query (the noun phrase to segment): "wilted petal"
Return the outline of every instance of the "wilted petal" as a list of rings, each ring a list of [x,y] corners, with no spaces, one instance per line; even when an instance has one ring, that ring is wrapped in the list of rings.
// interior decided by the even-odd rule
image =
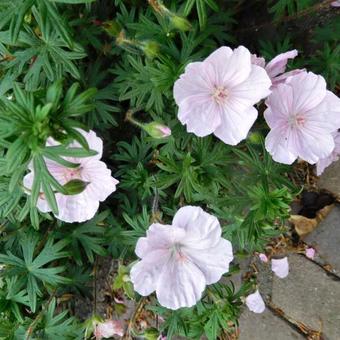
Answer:
[[[272,259],[272,271],[280,278],[284,278],[288,276],[289,270],[289,266],[288,259],[289,258],[285,257],[281,259]]]
[[[273,78],[282,73],[285,72],[286,67],[289,59],[293,59],[298,55],[298,51],[296,49],[278,55],[274,58],[267,64],[265,68],[270,78]]]
[[[175,215],[172,222],[173,226],[184,229],[186,232],[185,244],[193,248],[203,249],[215,246],[220,241],[221,235],[221,228],[218,220],[216,217],[205,212],[202,208],[194,206],[186,206],[179,209]]]
[[[315,249],[311,247],[308,247],[305,251],[306,257],[311,258],[309,259],[314,259],[315,255]]]
[[[264,312],[265,308],[265,304],[258,290],[256,290],[256,292],[247,296],[246,299],[246,304],[249,310],[255,313],[260,313]]]
[[[176,261],[172,258],[163,268],[163,270],[159,278],[156,290],[157,299],[162,306],[175,310],[182,307],[190,307],[196,304],[200,299],[206,284],[205,277],[198,267],[189,260],[184,257],[182,260]]]
[[[268,261],[268,257],[265,255],[267,254],[261,253],[258,255],[260,259],[262,262],[267,263]]]
[[[105,321],[96,325],[94,334],[96,338],[96,340],[100,340],[103,338],[110,338],[116,335],[121,336],[125,335],[124,334],[124,327],[122,321],[118,320],[105,320]]]
[[[229,270],[229,264],[233,259],[232,244],[227,240],[221,239],[217,245],[211,248],[205,249],[196,249],[183,247],[183,251],[188,257],[201,271],[204,275],[207,284],[211,284],[215,283],[220,280],[221,276]]]

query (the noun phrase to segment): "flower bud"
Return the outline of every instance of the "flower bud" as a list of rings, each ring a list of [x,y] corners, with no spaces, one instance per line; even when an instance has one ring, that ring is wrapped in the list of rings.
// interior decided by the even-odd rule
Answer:
[[[170,17],[170,21],[173,27],[179,30],[184,32],[190,30],[192,27],[189,21],[185,18],[181,17],[177,15],[173,15]]]
[[[158,55],[159,53],[160,48],[158,43],[154,41],[147,41],[142,44],[142,49],[144,53],[148,58],[152,59]]]
[[[151,137],[159,139],[169,137],[171,134],[171,129],[165,125],[162,124],[157,122],[150,122],[152,123],[143,124],[142,127]]]
[[[159,337],[159,331],[155,328],[150,328],[146,329],[143,335],[146,340],[157,340]]]
[[[250,133],[248,138],[251,144],[253,144],[257,145],[261,144],[262,139],[262,135],[258,132],[252,132]]]
[[[89,183],[90,182],[85,182],[79,179],[73,179],[68,182],[63,186],[65,190],[65,195],[75,195],[79,194],[84,191],[87,186]]]
[[[102,25],[102,26],[104,29],[110,36],[117,37],[122,30],[122,28],[119,23],[113,20],[109,21],[105,21]]]

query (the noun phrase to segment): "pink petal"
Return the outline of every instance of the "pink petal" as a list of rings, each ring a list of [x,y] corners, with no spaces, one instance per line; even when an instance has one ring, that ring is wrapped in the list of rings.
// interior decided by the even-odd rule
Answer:
[[[237,48],[232,51],[229,47],[221,47],[212,53],[209,57],[204,60],[204,63],[208,63],[213,66],[215,70],[216,80],[218,85],[224,85],[228,87],[232,87],[237,85],[241,83],[246,80],[249,76],[251,69],[251,57],[250,53],[248,49],[242,46]]]
[[[105,322],[101,323],[98,324],[95,329],[95,334],[96,340],[100,340],[103,338],[110,338],[114,336],[114,335],[123,336],[124,334],[124,327],[122,321],[118,320],[106,320]]]
[[[298,55],[298,51],[296,50],[292,50],[278,55],[274,58],[267,64],[265,68],[270,78],[273,78],[282,73],[285,71],[287,64],[289,59],[293,59]]]
[[[198,267],[192,263],[187,259],[184,258],[180,261],[176,261],[172,258],[163,268],[163,270],[159,278],[156,291],[157,298],[160,304],[165,307],[174,310],[184,307],[190,307],[196,304],[200,299],[206,284],[205,277]]]
[[[297,141],[296,137],[290,135],[289,130],[284,132],[279,128],[273,128],[266,137],[265,142],[265,147],[272,157],[274,161],[285,164],[291,164],[298,158],[298,153],[295,146]]]
[[[186,231],[174,224],[172,225],[164,225],[157,223],[153,223],[149,228],[147,232],[147,238],[150,249],[169,249],[175,243],[179,242],[186,237]]]
[[[334,138],[335,147],[333,151],[328,157],[320,159],[317,163],[316,165],[317,173],[317,174],[319,177],[328,166],[339,159],[340,155],[340,134],[339,132],[335,132],[332,134]]]
[[[340,7],[340,1],[338,0],[337,1],[333,1],[331,4],[331,6],[336,7]]]
[[[189,246],[195,249],[203,249],[217,245],[220,240],[222,231],[218,219],[214,216],[209,214],[204,211],[200,207],[192,206],[186,206],[179,209],[175,215],[172,222],[173,226],[184,229],[186,233],[185,244],[187,246]]]
[[[265,309],[265,304],[258,290],[256,290],[256,292],[247,296],[246,299],[246,304],[249,310],[255,313],[263,313]]]
[[[141,296],[146,296],[150,294],[156,290],[160,276],[164,266],[166,266],[171,254],[169,251],[162,249],[157,249],[155,250],[150,250],[147,255],[144,255],[142,260],[133,265],[130,272],[130,277],[134,287],[134,290],[138,292]]]
[[[179,119],[183,125],[187,125],[187,131],[191,132],[200,137],[204,137],[214,132],[215,129],[220,125],[221,121],[220,115],[220,111],[216,103],[211,99],[205,103],[197,106],[198,101],[194,104],[188,101],[183,102],[179,109],[178,116]]]
[[[230,97],[228,102],[228,106],[230,106],[237,112],[242,112],[246,110],[270,94],[271,81],[264,69],[256,65],[252,65],[251,70],[249,77],[242,82],[235,86],[230,89]]]
[[[284,84],[279,84],[265,101],[267,108],[264,113],[264,117],[266,121],[270,128],[280,127],[281,128],[286,125],[289,117],[292,113],[293,109],[293,89],[291,86]]]
[[[180,106],[183,101],[190,99],[192,99],[194,104],[197,99],[201,102],[200,103],[204,102],[210,98],[211,92],[214,86],[215,82],[215,76],[214,69],[209,65],[207,65],[202,62],[189,63],[185,70],[185,73],[181,75],[179,79],[175,82],[173,91],[174,97],[176,104]]]
[[[265,68],[265,59],[262,57],[257,57],[257,55],[256,54],[252,54],[251,57],[251,63],[254,65],[261,66],[259,67]]]
[[[268,261],[268,257],[265,255],[267,254],[261,253],[259,255],[260,260],[265,263],[269,262]]]
[[[289,258],[285,257],[281,259],[273,259],[271,260],[272,266],[272,271],[280,278],[284,278],[288,276],[289,270],[289,266],[288,259]]]
[[[279,76],[272,78],[272,82],[273,86],[277,86],[278,84],[285,83],[291,77],[297,75],[301,73],[306,72],[306,70],[304,69],[294,69],[294,70],[287,72],[284,73]]]
[[[311,258],[309,259],[314,259],[315,255],[315,249],[311,247],[307,248],[305,251],[306,257]]]
[[[190,260],[193,263],[197,266],[204,275],[207,284],[212,284],[218,282],[224,273],[228,272],[230,263],[233,259],[232,244],[227,240],[221,239],[217,245],[213,247],[206,249],[196,249],[183,247],[183,252]]]
[[[109,170],[104,162],[92,159],[86,162],[82,167],[81,174],[81,179],[89,183],[85,190],[89,198],[100,201],[105,201],[108,196],[112,194],[116,189],[116,185],[120,182],[111,176],[111,171]]]
[[[97,160],[101,159],[103,150],[103,143],[102,139],[97,136],[95,132],[91,130],[87,132],[81,129],[77,130],[85,137],[90,149],[98,152],[98,154],[89,158],[93,159],[97,159]],[[81,147],[79,143],[76,141],[69,145],[72,147]]]
[[[314,108],[319,105],[326,95],[326,83],[324,78],[311,72],[303,72],[299,74],[289,78],[288,80],[290,85],[294,88],[293,108],[296,113],[305,112]]]
[[[257,110],[253,107],[251,107],[246,110],[242,112],[235,111],[232,107],[226,106],[223,111],[222,116],[222,120],[220,126],[215,130],[214,134],[225,143],[231,145],[235,145],[247,137],[250,129],[254,123],[257,117]]]

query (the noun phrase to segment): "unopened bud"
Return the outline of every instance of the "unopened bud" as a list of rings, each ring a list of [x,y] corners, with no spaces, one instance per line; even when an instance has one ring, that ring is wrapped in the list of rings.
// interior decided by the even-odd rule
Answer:
[[[159,53],[160,48],[158,43],[154,41],[147,41],[142,44],[142,49],[144,53],[148,58],[152,59],[158,55]]]
[[[177,15],[173,15],[170,17],[170,21],[173,27],[179,30],[184,32],[190,30],[192,27],[189,21],[185,18],[181,17]]]
[[[143,335],[146,340],[157,340],[159,337],[159,331],[155,328],[150,328],[146,329]]]
[[[171,129],[167,126],[157,122],[150,122],[152,123],[143,124],[142,128],[152,137],[157,139],[169,137],[171,134]]]
[[[262,141],[262,137],[261,133],[257,132],[254,132],[250,133],[248,138],[250,142],[250,143],[258,145],[259,143],[260,145]]]
[[[73,179],[68,182],[63,186],[65,190],[66,193],[64,194],[69,195],[75,195],[79,194],[84,191],[87,186],[89,183],[90,182],[85,182],[79,179]]]

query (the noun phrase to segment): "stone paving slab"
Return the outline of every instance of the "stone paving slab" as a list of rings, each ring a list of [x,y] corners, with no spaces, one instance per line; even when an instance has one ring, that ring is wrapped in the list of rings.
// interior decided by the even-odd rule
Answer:
[[[294,254],[289,256],[290,272],[287,278],[281,279],[274,277],[273,282],[272,301],[275,306],[283,310],[287,315],[295,320],[303,323],[309,327],[317,331],[321,329],[326,340],[340,340],[340,282],[329,275],[320,267],[304,257],[299,255]]]
[[[277,316],[273,314],[270,310],[266,309],[264,313],[258,314],[253,313],[247,310],[243,312],[239,320],[240,331],[239,340],[301,340],[305,338],[295,330],[288,324]]]
[[[325,189],[331,192],[337,196],[340,197],[340,160],[336,161],[338,162],[335,162],[325,169],[325,170],[320,177],[318,182],[318,186],[322,189]]]
[[[335,206],[323,221],[321,221],[317,228],[310,234],[305,237],[304,240],[307,244],[312,245],[316,249],[319,256],[315,259],[322,264],[330,264],[334,270],[333,270],[336,274],[340,275],[340,205],[335,205]]]

